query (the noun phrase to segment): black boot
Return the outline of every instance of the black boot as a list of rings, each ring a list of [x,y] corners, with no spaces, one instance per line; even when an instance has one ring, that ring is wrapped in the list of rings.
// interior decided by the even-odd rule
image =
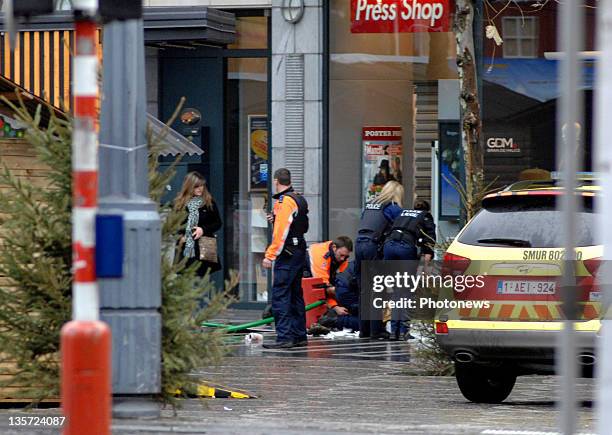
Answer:
[[[291,341],[286,341],[282,342],[278,342],[267,344],[263,344],[263,348],[270,349],[286,349],[294,347],[294,343]]]
[[[371,336],[372,339],[381,340],[389,340],[390,336],[390,334],[386,331],[381,331]]]
[[[335,328],[337,324],[337,318],[338,316],[336,312],[332,309],[333,310],[329,310],[323,315],[319,318],[318,323],[323,326],[329,329]]]
[[[314,323],[308,330],[307,333],[316,337],[316,336],[325,335],[329,333],[330,331],[331,330],[318,323]]]

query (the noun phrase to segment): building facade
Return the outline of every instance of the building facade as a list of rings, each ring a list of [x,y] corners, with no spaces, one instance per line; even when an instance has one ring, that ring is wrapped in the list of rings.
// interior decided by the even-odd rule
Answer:
[[[270,180],[275,168],[286,167],[292,171],[295,186],[309,201],[311,228],[307,236],[311,243],[344,234],[354,238],[363,204],[390,178],[401,182],[406,190],[405,205],[410,207],[415,195],[431,201],[442,238],[454,236],[459,227],[459,197],[451,181],[462,176],[459,118],[459,85],[453,28],[454,4],[447,0],[144,0],[149,14],[154,10],[160,22],[167,21],[168,14],[179,14],[182,19],[147,37],[147,100],[150,114],[168,120],[182,96],[187,101],[173,127],[201,147],[204,156],[184,158],[166,199],[173,198],[186,172],[197,169],[204,174],[221,211],[224,225],[218,236],[224,269],[240,271],[239,297],[243,303],[265,303],[270,278],[259,266],[271,233],[264,216],[271,207]],[[485,148],[485,176],[500,185],[515,181],[526,168],[556,169],[555,136],[558,61],[561,55],[556,48],[557,2],[508,2],[498,0],[477,3],[474,31]],[[37,83],[49,91],[52,102],[67,101],[65,85],[70,82],[67,51],[62,44],[65,28],[50,36],[49,68],[25,74],[26,60],[8,65],[6,48],[0,56],[0,72],[14,74],[17,67],[22,85]],[[585,56],[583,146],[588,170],[591,142],[595,2],[588,2],[585,26]],[[205,37],[203,27],[190,31],[190,13],[196,21],[215,16],[214,29],[223,33],[224,26],[236,28],[231,41]],[[45,35],[39,37],[39,51],[44,49]]]
[[[295,188],[304,194],[309,203],[310,229],[307,235],[308,242],[323,240],[325,232],[325,178],[323,121],[324,105],[324,76],[323,2],[306,1],[303,10],[284,7],[284,1],[152,1],[144,2],[149,7],[179,8],[184,7],[212,7],[235,15],[236,41],[220,49],[176,44],[148,48],[147,56],[147,78],[149,109],[164,119],[171,114],[181,96],[187,97],[186,110],[194,110],[201,114],[201,138],[191,138],[204,149],[203,166],[188,165],[185,170],[200,169],[209,181],[209,186],[221,209],[224,227],[219,238],[225,270],[238,270],[240,281],[238,295],[243,303],[265,303],[268,299],[269,276],[260,264],[271,233],[265,215],[271,208],[271,177],[274,169],[285,166],[291,170]],[[179,187],[180,175],[173,190]]]

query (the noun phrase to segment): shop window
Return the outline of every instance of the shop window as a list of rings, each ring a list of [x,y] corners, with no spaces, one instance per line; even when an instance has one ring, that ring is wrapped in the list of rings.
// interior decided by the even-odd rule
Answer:
[[[268,243],[268,225],[266,214],[270,208],[268,194],[269,172],[269,156],[268,85],[267,58],[227,58],[226,106],[226,131],[225,186],[228,197],[225,219],[227,266],[239,272],[239,289],[241,302],[267,302],[267,272],[260,266]]]
[[[268,45],[268,18],[263,16],[246,16],[240,17],[240,16],[236,18],[236,33],[237,37],[235,43],[228,45],[228,49],[266,49]]]
[[[453,32],[421,31],[417,28],[398,23],[391,32],[380,23],[372,22],[357,30],[350,0],[329,0],[329,165],[327,169],[329,176],[329,236],[333,237],[343,234],[355,237],[363,204],[377,194],[386,180],[400,181],[405,189],[405,206],[412,206],[413,193],[430,200],[431,140],[437,139],[438,101],[437,85],[439,80],[456,81],[456,44]],[[375,0],[370,0],[368,4],[375,4]],[[458,99],[455,104],[458,112]]]
[[[57,0],[55,5],[55,9],[58,10],[71,10],[71,1],[69,0]]]
[[[560,30],[557,22],[560,12],[560,4],[555,2],[541,2],[541,6],[528,11],[524,4],[520,2],[526,15],[524,18],[511,6],[505,11],[514,15],[501,17],[492,24],[497,25],[504,42],[498,49],[493,40],[483,36],[485,70],[482,76],[482,136],[484,144],[484,157],[485,177],[488,182],[494,182],[494,187],[501,187],[517,181],[526,173],[543,173],[557,170],[556,140],[560,90],[559,73],[561,50],[557,42],[557,35]],[[583,78],[579,99],[584,105],[584,120],[581,126],[582,135],[580,139],[584,160],[578,163],[588,172],[591,167],[593,105],[593,88],[596,64],[591,60],[580,62]],[[595,3],[589,0],[585,10],[584,51],[594,50],[596,19],[596,10],[591,8]],[[487,3],[490,15],[501,10],[507,3],[501,0]],[[483,26],[491,25],[490,19],[484,19]]]
[[[502,20],[503,56],[506,58],[536,58],[538,55],[538,17],[519,17],[504,17]]]

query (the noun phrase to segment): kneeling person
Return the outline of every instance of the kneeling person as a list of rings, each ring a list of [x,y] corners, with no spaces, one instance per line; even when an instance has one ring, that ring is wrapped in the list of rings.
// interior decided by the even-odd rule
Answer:
[[[346,236],[340,236],[334,240],[311,245],[308,249],[306,269],[312,277],[321,278],[328,286],[326,290],[327,304],[328,308],[333,311],[337,318],[335,326],[339,328],[346,327],[350,327],[351,329],[358,330],[358,318],[350,315],[350,310],[338,302],[336,287],[337,281],[337,274],[345,271],[348,267],[348,259],[353,249],[353,244],[351,239]],[[325,317],[330,319],[333,315]]]
[[[335,297],[339,307],[344,308],[349,312],[345,315],[325,316],[318,322],[327,327],[334,327],[341,330],[347,328],[357,332],[360,328],[359,311],[359,288],[355,276],[355,263],[353,260],[344,272],[338,274],[335,281]]]

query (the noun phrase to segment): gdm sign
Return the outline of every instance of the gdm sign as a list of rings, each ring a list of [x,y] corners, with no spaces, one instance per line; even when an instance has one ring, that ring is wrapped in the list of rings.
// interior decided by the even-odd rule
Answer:
[[[514,138],[498,137],[491,137],[486,140],[486,153],[520,153],[521,151],[519,144],[514,141]]]
[[[404,33],[427,32],[448,32],[450,28],[451,0],[351,0],[351,33],[392,33],[397,32]]]

